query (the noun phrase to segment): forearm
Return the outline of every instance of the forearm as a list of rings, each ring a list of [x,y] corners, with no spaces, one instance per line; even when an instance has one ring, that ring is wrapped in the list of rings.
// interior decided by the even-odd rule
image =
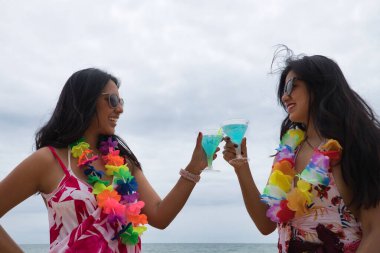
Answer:
[[[276,228],[276,223],[272,222],[266,215],[266,213],[268,206],[260,200],[260,192],[257,187],[254,181],[248,164],[239,168],[234,168],[237,175],[241,189],[245,205],[248,213],[255,224],[261,233],[266,235],[272,233]]]
[[[16,243],[6,232],[2,227],[0,224],[0,252],[5,253],[9,252],[10,253],[16,253],[23,252],[19,246]]]
[[[196,183],[192,181],[181,176],[174,187],[172,189],[166,196],[166,197],[157,204],[155,209],[154,216],[150,218],[150,225],[162,229],[166,228],[174,219],[181,210],[187,201],[190,195],[196,184]],[[192,168],[187,167],[186,170],[194,174]]]

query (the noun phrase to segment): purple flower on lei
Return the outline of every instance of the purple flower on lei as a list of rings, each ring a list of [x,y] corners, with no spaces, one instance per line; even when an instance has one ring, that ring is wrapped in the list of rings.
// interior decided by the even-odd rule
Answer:
[[[266,213],[267,217],[271,219],[273,221],[278,223],[279,222],[280,222],[279,218],[277,217],[277,213],[279,212],[281,208],[279,204],[273,204],[267,211]]]
[[[107,141],[104,141],[100,142],[100,144],[99,151],[104,155],[108,154],[110,149],[111,147],[112,149],[113,150],[116,146],[117,148],[118,142],[116,141],[114,141],[112,137],[108,137]]]
[[[292,150],[290,146],[284,145],[280,145],[280,147],[276,149],[278,152],[276,156],[276,161],[278,161],[286,159],[293,160],[294,156],[294,152]]]
[[[138,199],[139,195],[136,191],[135,193],[128,195],[124,195],[122,196],[123,200],[127,202],[128,203],[133,203]]]
[[[125,223],[125,217],[115,214],[111,214],[113,213],[109,214],[108,215],[107,219],[110,224],[111,222],[111,224],[120,222],[121,223]]]

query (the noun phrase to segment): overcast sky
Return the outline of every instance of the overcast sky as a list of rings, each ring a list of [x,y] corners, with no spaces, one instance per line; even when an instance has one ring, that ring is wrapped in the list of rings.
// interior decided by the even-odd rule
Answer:
[[[376,113],[380,113],[380,2],[376,0],[266,1],[244,0],[186,0],[146,0],[92,1],[63,0],[38,1],[0,0],[0,141],[0,179],[4,178],[14,167],[34,151],[34,133],[50,116],[64,83],[72,73],[82,68],[97,67],[108,71],[122,80],[120,91],[125,100],[124,114],[119,121],[117,133],[124,137],[141,162],[147,178],[162,198],[166,195],[179,178],[178,171],[186,166],[190,159],[197,132],[205,128],[218,127],[223,120],[240,117],[250,120],[247,136],[251,169],[259,189],[263,189],[271,167],[271,157],[278,142],[280,123],[285,114],[276,101],[277,75],[269,74],[272,58],[277,44],[285,44],[296,53],[325,55],[337,61],[351,85],[372,107]],[[143,242],[276,242],[277,232],[262,237],[246,213],[236,176],[220,154],[214,165],[220,173],[204,173],[183,210],[166,230],[162,231],[150,227],[143,237]],[[40,195],[30,198],[9,212],[1,219],[1,223],[18,243],[49,243],[48,215]],[[21,181],[10,193],[23,185]]]

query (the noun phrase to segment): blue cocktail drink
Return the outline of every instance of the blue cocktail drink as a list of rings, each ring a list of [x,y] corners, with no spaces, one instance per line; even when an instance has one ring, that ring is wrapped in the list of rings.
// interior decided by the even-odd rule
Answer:
[[[209,129],[204,131],[203,130],[202,146],[207,157],[207,161],[208,165],[207,170],[213,170],[212,164],[215,152],[223,137],[223,135],[221,129]]]
[[[230,161],[230,163],[233,162],[246,162],[248,158],[243,158],[241,154],[241,143],[243,138],[244,138],[248,125],[249,121],[244,119],[232,119],[226,121],[222,123],[222,128],[224,133],[230,138],[233,143],[239,145],[236,149],[236,158]]]
[[[223,131],[226,135],[230,137],[232,142],[239,145],[241,143],[247,129],[248,125],[246,124],[230,124],[222,126],[223,130]]]

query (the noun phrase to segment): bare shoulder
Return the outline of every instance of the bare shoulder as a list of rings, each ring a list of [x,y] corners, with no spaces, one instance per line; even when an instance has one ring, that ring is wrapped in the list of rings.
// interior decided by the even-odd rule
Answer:
[[[44,192],[47,190],[46,186],[55,184],[54,178],[50,172],[49,167],[54,167],[54,158],[51,154],[48,148],[43,148],[36,151],[26,158],[11,171],[0,183],[0,198],[2,202],[0,206],[0,217],[6,213],[9,210],[30,196],[38,192]],[[11,190],[12,194],[8,194]]]
[[[24,161],[20,164],[25,163],[26,167],[28,167],[28,170],[33,170],[33,172],[38,173],[43,173],[48,171],[51,166],[55,161],[55,159],[48,147],[44,147],[36,151],[24,160]]]
[[[34,155],[35,162],[34,164],[39,167],[34,169],[40,174],[39,191],[43,193],[51,193],[58,185],[60,181],[64,175],[64,171],[63,171],[61,166],[56,158],[48,147],[44,147],[36,151]],[[62,155],[61,157],[62,150],[58,149],[56,151],[62,161]]]
[[[55,187],[64,174],[58,162],[48,147],[43,147],[33,153],[18,165],[11,174],[14,173],[15,175],[14,179],[19,179],[23,178],[34,183],[35,191],[45,193],[50,193]]]

